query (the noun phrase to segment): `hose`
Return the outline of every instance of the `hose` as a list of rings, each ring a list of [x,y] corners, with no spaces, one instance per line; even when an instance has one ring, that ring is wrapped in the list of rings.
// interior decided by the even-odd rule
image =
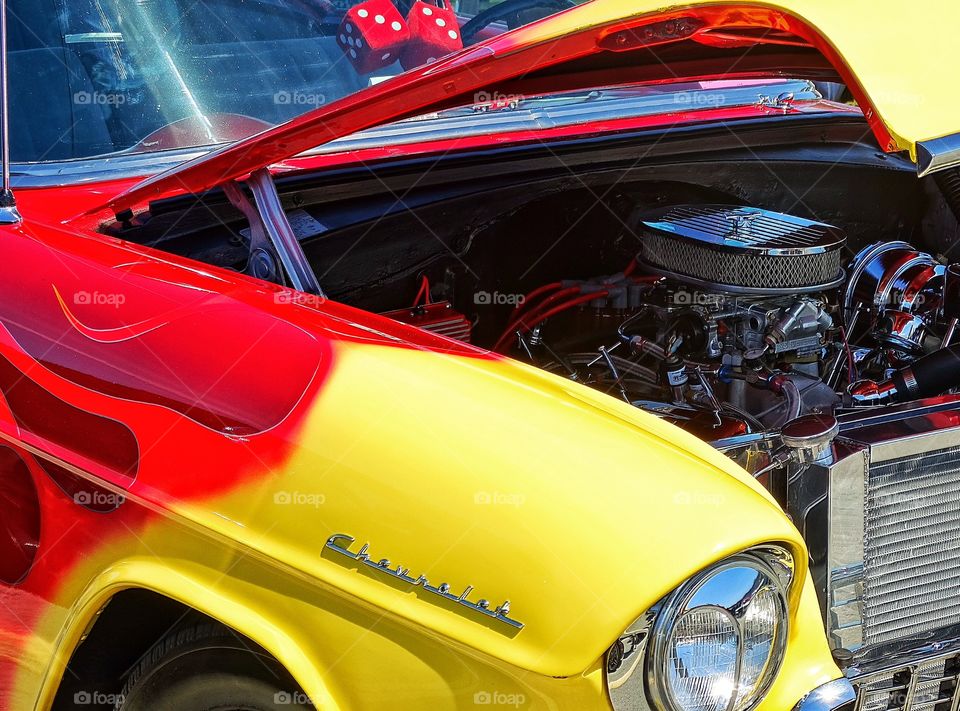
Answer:
[[[960,168],[953,168],[940,171],[934,174],[934,178],[946,201],[958,222],[960,222]]]
[[[538,309],[536,314],[522,317],[512,324],[510,330],[504,332],[493,348],[493,352],[500,352],[509,342],[513,330],[519,330],[523,332],[528,332],[538,324],[558,314],[580,305],[608,296],[608,291],[601,291],[585,294],[562,303],[546,311],[542,311],[552,299],[547,299]]]
[[[548,308],[553,304],[568,297],[574,297],[582,294],[579,285],[558,290],[551,294],[539,304],[524,310],[516,316],[512,316],[493,349],[498,351],[498,346],[511,338],[518,328],[534,326],[543,319],[536,319],[537,314]]]
[[[897,401],[909,400],[935,396],[960,385],[960,343],[931,353],[895,372],[890,379],[896,387],[898,393],[893,397]]]
[[[517,304],[510,316],[510,321],[512,321],[523,312],[527,309],[532,307],[532,304],[542,295],[558,290],[563,287],[560,281],[547,284],[542,286],[525,295],[522,301]]]
[[[780,394],[786,399],[786,411],[783,418],[777,425],[779,427],[800,416],[802,405],[801,394],[796,384],[791,379],[781,376],[771,379],[771,389]]]
[[[863,380],[855,382],[847,389],[854,405],[871,406],[903,402],[936,396],[960,386],[960,343],[936,351],[921,358],[893,373],[889,379],[883,381]]]

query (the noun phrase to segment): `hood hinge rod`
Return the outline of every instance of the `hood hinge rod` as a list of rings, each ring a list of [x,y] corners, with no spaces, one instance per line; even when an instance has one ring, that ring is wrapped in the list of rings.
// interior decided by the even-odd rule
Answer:
[[[251,254],[255,249],[265,247],[269,242],[283,266],[291,285],[299,291],[323,297],[323,292],[298,239],[284,211],[271,174],[265,167],[251,174],[246,183],[253,195],[254,203],[252,204],[238,183],[233,182],[223,185],[224,191],[231,203],[244,214],[250,224],[251,234]]]

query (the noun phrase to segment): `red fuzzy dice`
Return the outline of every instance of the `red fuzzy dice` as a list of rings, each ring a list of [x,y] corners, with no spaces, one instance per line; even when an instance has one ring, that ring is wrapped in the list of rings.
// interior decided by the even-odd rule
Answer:
[[[449,53],[462,48],[462,40],[460,36],[460,27],[455,12],[448,6],[439,6],[420,0],[415,0],[406,18],[411,38],[404,48],[400,58],[402,66],[406,70],[432,62]]]
[[[406,22],[390,0],[366,0],[346,12],[337,32],[337,43],[351,62],[358,73],[366,74],[390,65],[399,59],[402,49],[410,38],[410,32]]]

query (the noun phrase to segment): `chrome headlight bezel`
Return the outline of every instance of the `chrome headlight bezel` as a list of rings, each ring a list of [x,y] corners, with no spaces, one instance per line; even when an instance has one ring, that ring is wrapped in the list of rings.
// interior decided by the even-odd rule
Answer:
[[[658,711],[686,711],[685,707],[673,698],[668,675],[673,634],[681,618],[692,610],[711,609],[721,611],[735,623],[737,632],[736,661],[737,675],[742,671],[744,654],[743,641],[744,618],[750,605],[738,599],[739,605],[696,598],[707,584],[733,569],[746,569],[756,575],[756,592],[766,589],[772,591],[776,606],[777,621],[769,655],[763,668],[763,672],[739,706],[729,706],[737,711],[750,711],[765,697],[777,676],[785,655],[789,624],[789,597],[794,578],[793,556],[782,546],[768,545],[731,556],[697,573],[637,620],[613,645],[605,658],[607,689],[615,710],[626,704],[635,709],[638,702]],[[625,641],[644,658],[635,660],[617,674],[612,664],[618,657],[622,665]]]

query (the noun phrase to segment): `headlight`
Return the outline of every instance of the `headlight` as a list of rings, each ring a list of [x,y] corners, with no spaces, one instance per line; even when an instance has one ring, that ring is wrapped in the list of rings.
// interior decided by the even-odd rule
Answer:
[[[664,600],[659,609],[641,619],[615,644],[607,658],[608,686],[615,709],[644,707],[643,689],[639,683],[641,663],[638,657],[625,664],[630,653],[646,648],[645,691],[656,711],[749,711],[763,698],[777,674],[785,650],[788,614],[786,596],[792,575],[792,559],[786,551],[773,547],[734,556],[695,576]]]

